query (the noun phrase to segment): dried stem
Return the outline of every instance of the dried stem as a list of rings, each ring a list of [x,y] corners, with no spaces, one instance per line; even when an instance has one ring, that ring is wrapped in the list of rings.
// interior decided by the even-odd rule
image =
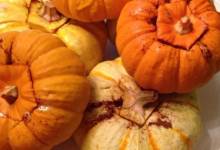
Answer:
[[[61,15],[56,9],[54,5],[53,5],[51,0],[39,0],[42,4],[43,2],[43,6],[39,13],[41,16],[49,22],[57,21],[61,19],[62,16]]]
[[[182,17],[177,23],[176,23],[174,27],[176,32],[180,34],[186,34],[191,32],[193,28],[192,25],[192,24],[189,17],[187,16]]]

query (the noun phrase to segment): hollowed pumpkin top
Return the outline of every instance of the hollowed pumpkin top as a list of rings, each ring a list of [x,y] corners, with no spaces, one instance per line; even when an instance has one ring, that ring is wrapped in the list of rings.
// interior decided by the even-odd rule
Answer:
[[[0,149],[9,150],[11,149],[16,150],[43,150],[50,149],[54,146],[68,139],[79,124],[84,110],[89,98],[89,87],[86,79],[84,76],[85,72],[83,64],[75,53],[65,47],[63,43],[57,38],[50,34],[37,31],[28,31],[20,33],[11,32],[0,35],[0,119]]]
[[[177,92],[180,93],[189,92],[205,83],[219,70],[220,64],[220,16],[208,0],[171,0],[167,1],[163,0],[159,1],[154,0],[144,1],[135,0],[128,3],[122,11],[117,26],[117,44],[118,50],[121,56],[126,69],[133,76],[140,86],[146,89],[153,89],[163,93]]]

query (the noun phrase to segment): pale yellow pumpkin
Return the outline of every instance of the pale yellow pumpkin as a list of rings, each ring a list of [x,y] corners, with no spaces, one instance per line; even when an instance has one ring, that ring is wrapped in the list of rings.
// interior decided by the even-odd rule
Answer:
[[[28,6],[26,7],[30,6],[31,0],[0,0],[0,4],[2,2],[9,2],[14,4],[24,6]]]
[[[91,72],[88,78],[92,86],[92,94],[93,96],[87,109],[83,122],[77,132],[75,133],[74,138],[81,147],[82,150],[98,150],[96,149],[105,150],[190,150],[195,143],[201,129],[201,122],[199,114],[199,110],[197,104],[196,99],[194,94],[189,94],[179,95],[175,94],[165,95],[158,95],[152,91],[144,91],[139,87],[137,85],[132,77],[128,75],[123,66],[120,59],[103,62],[97,65]]]

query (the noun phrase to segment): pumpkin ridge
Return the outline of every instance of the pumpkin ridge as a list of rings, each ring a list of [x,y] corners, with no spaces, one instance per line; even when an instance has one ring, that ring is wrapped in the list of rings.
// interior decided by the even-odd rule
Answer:
[[[10,48],[14,49],[12,48],[16,46],[15,44],[19,44],[20,43],[16,43],[17,39],[18,36],[22,34],[20,32],[17,37],[16,35],[16,38],[13,40],[11,45],[13,46]],[[29,49],[32,49],[33,45],[34,47],[35,42],[32,41],[32,43],[31,47],[29,43]],[[13,51],[11,51],[11,55],[12,55],[14,56],[12,58],[16,59],[14,60],[18,60],[21,61],[18,59],[17,58],[15,55],[13,55]],[[30,50],[27,54],[27,56],[31,57],[30,56]],[[36,39],[41,39],[39,37],[40,37],[39,35],[38,38]],[[40,31],[36,30],[34,30],[38,32]],[[29,62],[26,63],[29,65]],[[41,36],[43,35],[41,32]],[[33,51],[32,52],[33,54]]]
[[[150,145],[152,148],[152,150],[160,150],[158,147],[157,143],[153,137],[151,132],[147,127],[147,132],[148,130],[147,135],[147,136],[149,140],[150,141],[148,141]]]
[[[33,42],[31,46],[28,48],[30,49],[28,53],[27,52],[27,56],[31,57],[28,59],[31,59],[32,57],[33,61],[32,59],[32,63],[31,60],[29,60],[30,62],[27,62],[28,65],[30,65],[38,58],[43,55],[47,54],[49,52],[55,50],[53,49],[57,49],[55,48],[51,49],[46,52],[42,53],[43,54],[36,56],[38,57],[33,58],[33,54],[34,56],[35,51],[32,50],[35,45],[35,42]],[[38,36],[37,39],[34,40],[37,41],[43,37],[45,36],[42,32],[41,35]]]
[[[50,145],[46,143],[39,138],[38,137],[34,132],[28,125],[24,123],[26,127],[31,133],[34,137],[36,139],[42,144],[48,146]]]
[[[172,130],[179,134],[180,138],[187,146],[189,150],[190,150],[192,144],[190,143],[192,143],[190,138],[186,135],[184,133],[181,129],[178,129],[172,128]]]
[[[136,35],[136,36],[131,37],[124,43],[129,43],[136,39],[136,38],[145,34],[152,33],[155,31],[150,32],[146,31],[143,31],[137,34]],[[119,53],[122,55],[127,45],[128,44],[124,44],[122,48],[121,47]]]
[[[133,76],[138,76],[136,75],[137,73],[137,69],[138,71],[141,66],[141,64],[143,60],[142,58],[137,65],[134,71]],[[143,49],[145,53],[144,54],[142,57],[143,59],[146,54],[147,56],[147,54],[150,49],[146,50],[148,49],[143,45]],[[153,40],[150,46],[149,44],[149,49],[154,43],[154,42]]]

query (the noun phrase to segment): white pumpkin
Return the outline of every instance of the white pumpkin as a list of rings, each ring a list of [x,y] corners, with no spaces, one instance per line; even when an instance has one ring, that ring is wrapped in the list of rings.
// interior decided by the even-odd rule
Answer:
[[[93,97],[88,108],[80,129],[75,133],[74,138],[81,147],[82,150],[189,150],[191,149],[201,130],[201,122],[197,105],[196,99],[194,94],[176,95],[178,94],[164,95],[158,95],[152,91],[144,91],[138,87],[134,81],[126,72],[122,64],[120,59],[115,59],[117,60],[102,62],[93,69],[88,77],[91,83],[93,90]]]

